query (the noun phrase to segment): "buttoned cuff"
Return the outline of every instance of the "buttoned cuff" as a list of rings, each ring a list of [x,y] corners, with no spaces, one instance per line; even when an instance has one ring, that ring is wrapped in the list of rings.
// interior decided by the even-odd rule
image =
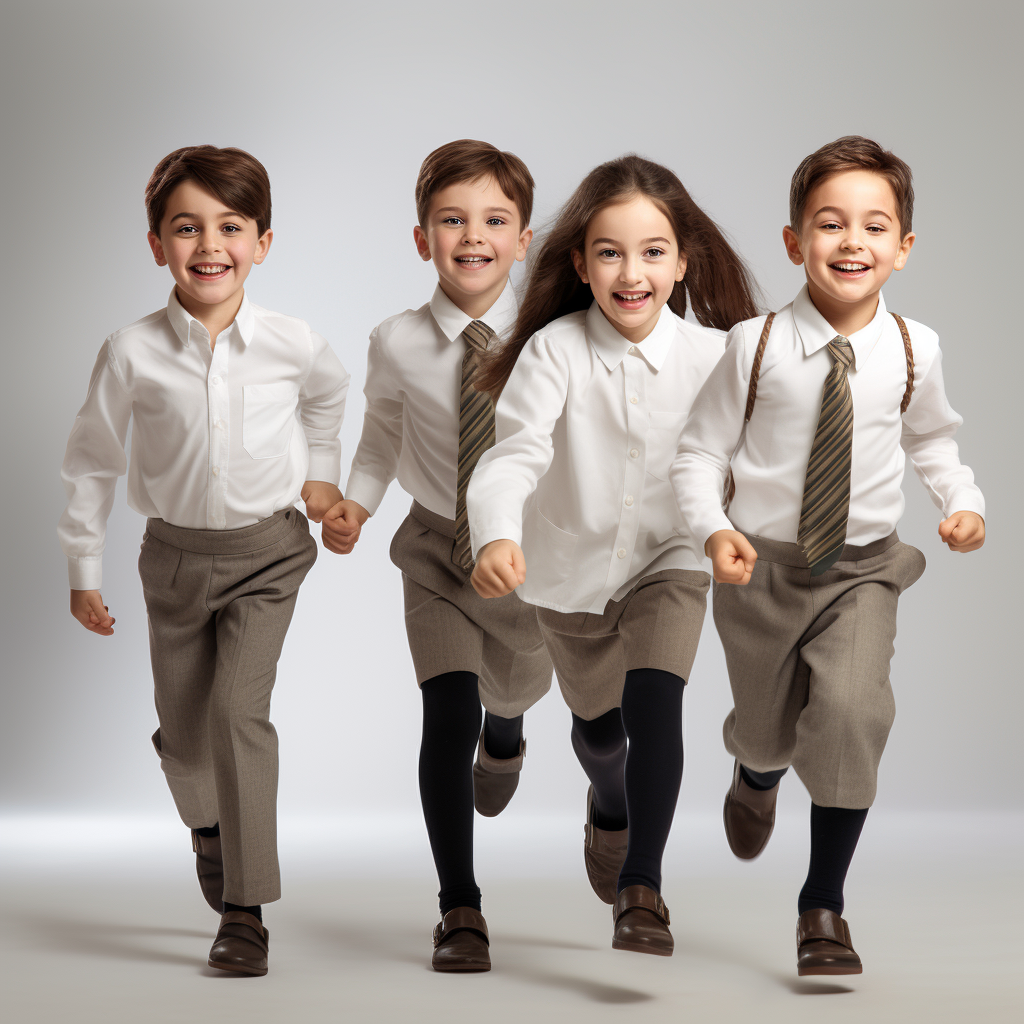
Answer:
[[[356,502],[366,509],[371,516],[375,514],[387,490],[388,485],[369,475],[359,472],[353,472],[350,476],[344,492],[345,499]]]
[[[102,556],[68,556],[68,570],[70,589],[75,590],[100,590],[102,583]]]
[[[522,540],[522,522],[511,518],[503,517],[481,524],[471,523],[471,535],[472,553],[475,560],[479,551],[487,544],[497,540],[508,539],[521,546]]]
[[[330,454],[318,454],[311,451],[309,455],[309,463],[305,479],[327,482],[339,486],[341,477],[340,466],[340,457]]]
[[[981,491],[975,487],[963,487],[953,492],[943,505],[943,512],[945,519],[959,511],[967,511],[976,513],[984,519],[985,515],[985,500]]]

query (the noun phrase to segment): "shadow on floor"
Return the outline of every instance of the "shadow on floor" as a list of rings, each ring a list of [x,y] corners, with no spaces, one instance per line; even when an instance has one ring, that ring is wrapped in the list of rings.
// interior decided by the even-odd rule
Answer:
[[[777,975],[777,979],[795,995],[831,995],[851,993],[854,989],[846,985],[830,981],[823,981],[815,982],[797,978],[793,978],[782,975]]]

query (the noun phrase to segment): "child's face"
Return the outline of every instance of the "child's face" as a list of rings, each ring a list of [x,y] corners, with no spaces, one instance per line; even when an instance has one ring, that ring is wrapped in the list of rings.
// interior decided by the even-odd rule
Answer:
[[[150,231],[148,237],[157,265],[168,266],[176,282],[179,299],[187,309],[216,306],[239,298],[246,278],[253,264],[262,263],[270,247],[272,233],[269,229],[260,237],[255,221],[227,208],[222,202],[203,190],[194,181],[185,181],[174,190],[169,197],[158,236]]]
[[[480,314],[497,300],[505,286],[513,263],[524,259],[533,231],[520,225],[520,217],[516,204],[505,194],[492,176],[487,175],[477,180],[454,184],[435,194],[430,204],[425,225],[414,227],[414,239],[421,259],[434,261],[443,290],[456,305],[468,312],[486,303]]]
[[[646,197],[641,196],[626,202],[605,207],[592,217],[587,227],[584,251],[573,253],[574,264],[581,280],[590,286],[597,302],[607,318],[627,340],[639,344],[655,327],[662,308],[669,298],[676,283],[684,278],[687,260],[680,252],[671,223],[663,212]]]
[[[915,237],[912,232],[902,237],[892,187],[884,177],[868,170],[857,169],[839,173],[821,183],[808,196],[798,235],[791,225],[784,228],[784,239],[789,257],[794,264],[804,266],[811,297],[820,307],[820,300],[832,308],[851,308],[868,300],[873,301],[892,272],[904,266]]]

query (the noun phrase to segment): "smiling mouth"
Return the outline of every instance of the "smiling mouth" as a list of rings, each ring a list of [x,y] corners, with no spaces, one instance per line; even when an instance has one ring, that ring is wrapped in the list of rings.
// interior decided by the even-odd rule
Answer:
[[[869,266],[859,262],[837,262],[829,265],[831,269],[835,270],[841,274],[852,275],[864,272],[870,269]]]
[[[481,255],[467,255],[455,257],[455,262],[465,267],[472,268],[480,268],[492,262],[492,258]]]
[[[652,294],[650,291],[639,291],[637,292],[613,292],[613,297],[618,304],[627,308],[640,308]]]
[[[193,265],[188,268],[190,272],[199,277],[207,278],[219,276],[227,272],[231,268],[227,265],[221,264],[199,264]]]

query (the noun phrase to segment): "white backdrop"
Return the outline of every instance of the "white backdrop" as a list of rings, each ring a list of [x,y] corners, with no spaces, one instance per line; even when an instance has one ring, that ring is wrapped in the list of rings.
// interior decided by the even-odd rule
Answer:
[[[841,134],[867,134],[907,159],[916,173],[918,245],[885,294],[890,307],[935,327],[941,336],[950,401],[967,421],[957,440],[989,500],[988,546],[976,555],[953,555],[937,541],[938,514],[911,473],[901,536],[926,552],[929,572],[903,599],[893,678],[899,712],[882,768],[879,805],[890,809],[1019,808],[1020,633],[1012,518],[1021,498],[1017,330],[1020,147],[1017,5],[865,2],[853,7],[804,3],[620,4],[291,3],[35,3],[8,4],[2,43],[4,368],[3,445],[4,655],[0,759],[0,810],[174,813],[148,738],[154,727],[144,609],[135,564],[143,523],[125,504],[123,482],[110,524],[103,595],[118,621],[114,638],[91,636],[69,616],[66,568],[54,531],[64,500],[58,467],[98,349],[107,333],[164,305],[172,281],[149,256],[142,193],[151,168],[169,150],[193,142],[241,146],[266,163],[273,184],[275,241],[268,260],[249,277],[253,301],[306,319],[329,340],[354,377],[344,437],[344,475],[360,432],[367,333],[383,317],[428,300],[435,280],[412,248],[413,186],[420,161],[436,145],[462,136],[486,139],[525,158],[537,181],[534,227],[540,229],[592,165],[631,150],[670,165],[746,256],[774,309],[791,298],[803,279],[782,252],[789,177],[802,156]],[[304,814],[415,810],[419,704],[404,636],[400,579],[386,548],[410,501],[395,484],[351,557],[322,553],[301,594],[274,692],[274,718],[281,737],[281,810]],[[719,729],[730,704],[721,650],[709,616],[686,699],[687,761],[682,807],[710,811],[719,806],[731,770]],[[584,783],[568,742],[569,713],[555,690],[526,718],[530,751],[518,805],[536,811],[582,811]]]

